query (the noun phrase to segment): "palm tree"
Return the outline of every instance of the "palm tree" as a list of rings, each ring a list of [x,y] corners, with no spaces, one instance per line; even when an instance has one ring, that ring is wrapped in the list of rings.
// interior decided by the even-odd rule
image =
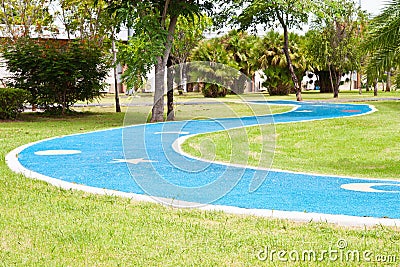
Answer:
[[[262,48],[263,53],[259,60],[260,66],[268,80],[263,84],[267,87],[270,94],[289,94],[291,91],[296,92],[293,87],[291,75],[287,66],[288,65],[287,58],[283,50],[282,51],[283,36],[277,32],[271,31],[262,39]],[[307,61],[302,50],[302,41],[301,37],[293,33],[290,33],[289,38],[290,40],[289,45],[290,57],[294,73],[299,81],[307,68]]]
[[[235,84],[233,85],[234,93],[240,94],[244,92],[245,89],[249,89],[254,92],[254,79],[256,71],[260,69],[259,62],[258,60],[262,54],[263,48],[260,44],[261,38],[242,31],[233,30],[221,37],[201,42],[197,48],[192,51],[191,59],[196,60],[214,62],[224,64],[230,67],[238,70],[245,75],[253,80],[253,82],[250,89],[250,84],[247,85],[245,80],[235,80]]]
[[[192,52],[189,61],[199,61],[208,62],[208,64],[196,64],[190,65],[189,70],[190,68],[189,75],[191,80],[202,80],[202,82],[198,82],[196,83],[206,97],[214,97],[225,96],[227,92],[227,89],[217,85],[221,80],[229,75],[221,70],[226,70],[229,68],[235,69],[239,69],[237,62],[233,60],[234,56],[232,51],[227,51],[225,42],[220,38],[216,38],[202,41]],[[222,66],[229,66],[226,68],[221,69]]]
[[[250,78],[252,81],[251,91],[254,91],[254,85],[255,75],[256,71],[260,69],[260,66],[258,60],[261,55],[262,50],[259,45],[261,40],[259,36],[251,35],[243,31],[232,30],[224,37],[222,37],[223,41],[225,44],[225,49],[233,54],[233,59],[237,64],[240,72],[241,72]],[[243,93],[244,88],[239,92]]]
[[[376,77],[383,75],[385,71],[395,69],[400,66],[400,42],[399,44],[400,36],[400,0],[393,0],[387,3],[381,14],[372,19],[366,39],[365,46],[370,55],[370,56],[367,68],[367,74]],[[400,82],[400,74],[396,78],[398,85]]]

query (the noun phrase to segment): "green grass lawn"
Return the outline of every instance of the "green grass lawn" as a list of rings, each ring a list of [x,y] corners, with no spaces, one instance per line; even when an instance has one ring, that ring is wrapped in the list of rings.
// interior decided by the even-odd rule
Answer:
[[[400,265],[400,229],[380,226],[368,228],[349,228],[323,223],[298,223],[289,221],[187,209],[175,209],[156,204],[142,203],[123,198],[93,195],[84,192],[59,189],[43,182],[29,179],[10,171],[5,163],[4,156],[14,148],[27,143],[50,137],[121,126],[125,115],[113,113],[113,108],[85,107],[83,113],[65,117],[44,117],[40,114],[24,114],[17,122],[0,122],[0,266],[271,266],[386,266],[378,263],[366,262],[362,255],[366,253],[371,260],[381,256],[387,256],[387,266]],[[332,127],[323,132],[340,143],[340,150],[351,149],[345,144],[347,136],[357,136],[370,142],[395,145],[387,140],[388,136],[399,139],[395,132],[383,133],[382,129],[388,122],[393,122],[393,118],[378,122],[380,114],[357,118],[363,120],[352,125],[364,125],[370,117],[374,124],[368,123],[367,128],[376,128],[372,136],[361,135],[352,127],[347,127],[344,122],[334,120],[327,122]],[[199,116],[200,106],[183,106],[177,115],[179,119],[223,115],[225,110],[246,115],[252,113],[250,108],[236,104],[224,104],[219,108],[213,105],[203,107],[204,115]],[[304,141],[315,137],[307,133],[315,128],[305,123],[282,127],[295,127],[288,133],[280,133],[278,145],[288,144],[287,150],[280,148],[283,157],[296,156],[291,138],[296,135],[301,135],[303,141],[295,147],[300,150],[314,140]],[[257,256],[265,257],[265,249],[287,252],[286,257],[293,251],[300,253],[312,250],[317,253],[317,261],[280,262],[276,252],[272,260],[260,261]],[[135,107],[129,109],[132,124],[145,121],[151,107]],[[361,261],[348,261],[337,253],[335,262],[335,250],[340,252],[357,251],[361,253]],[[390,103],[376,103],[378,108],[395,116],[396,105]],[[344,239],[348,245],[343,251],[338,248],[338,241]],[[331,261],[324,250],[333,252]],[[325,258],[322,263],[318,261],[322,254]],[[286,130],[278,126],[277,132]],[[263,113],[264,109],[255,112]],[[285,111],[280,109],[273,112]]]
[[[362,91],[362,95],[359,94],[358,90],[348,90],[345,85],[340,91],[338,99],[333,99],[333,94],[324,93],[324,94],[319,93],[319,91],[304,91],[302,94],[304,100],[318,100],[341,101],[349,100],[356,101],[361,101],[364,99],[370,99],[391,98],[400,98],[400,90],[388,92],[384,92],[381,90],[378,91],[378,96],[375,97],[373,91],[371,90],[367,92],[364,88]],[[287,99],[291,100],[295,99],[294,94],[289,96],[281,97],[272,97],[274,98],[283,99]]]
[[[358,90],[349,90],[344,85],[340,91],[338,100],[348,99],[357,100],[379,98],[400,98],[400,90],[388,92],[378,91],[378,96],[374,97],[372,89],[368,92],[363,88],[362,93],[360,96]],[[228,95],[223,99],[224,103],[226,101],[242,99],[255,99],[259,100],[263,98],[268,100],[275,99],[279,99],[296,100],[295,95],[283,96],[270,96],[265,92],[263,93],[258,93],[239,95]],[[129,97],[123,94],[120,95],[120,101],[122,104],[135,103],[146,103],[151,104],[153,101],[153,96],[149,93],[140,93],[135,97]],[[187,101],[192,102],[213,102],[217,100],[204,98],[201,93],[186,93],[183,95],[174,95],[174,101],[179,102],[183,102]],[[314,100],[312,99],[321,100],[332,100],[333,94],[322,94],[317,91],[311,90],[309,91],[303,91],[302,94],[304,100]],[[114,94],[108,94],[100,100],[100,103],[114,104]]]
[[[373,178],[385,178],[400,179],[400,102],[373,102],[378,112],[365,116],[308,122],[276,125],[276,145],[272,168],[296,171],[300,171]],[[245,129],[237,129],[216,133],[199,135],[189,139],[182,145],[185,151],[198,157],[209,159],[215,159],[220,161],[244,164],[262,167],[270,167],[272,154],[268,152],[274,148],[270,137],[274,132],[271,126],[256,126]],[[248,153],[234,153],[240,141],[250,145]],[[206,142],[210,145],[199,147]],[[211,144],[215,144],[216,150]]]

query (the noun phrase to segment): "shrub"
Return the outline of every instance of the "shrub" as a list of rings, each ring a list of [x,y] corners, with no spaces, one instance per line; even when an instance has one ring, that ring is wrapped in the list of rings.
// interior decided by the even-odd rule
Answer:
[[[0,119],[15,119],[19,113],[23,111],[24,103],[28,101],[31,96],[29,92],[25,90],[20,89],[8,88],[0,88]]]
[[[206,84],[202,90],[202,92],[205,97],[214,98],[221,97],[225,97],[227,93],[227,89],[225,87],[215,84]]]
[[[36,104],[47,110],[61,111],[62,114],[69,110],[72,105],[78,101],[91,101],[100,96],[104,86],[103,81],[107,74],[109,66],[102,50],[89,42],[84,40],[68,41],[63,42],[52,40],[37,40],[21,38],[12,44],[4,51],[3,56],[6,60],[8,70],[13,73],[12,79],[6,82],[8,86],[25,89],[31,92],[32,96],[32,104]]]
[[[289,85],[283,84],[279,84],[273,87],[268,87],[268,92],[270,96],[279,95],[277,96],[289,95],[291,91],[291,87],[292,88],[294,87]]]
[[[270,95],[286,95],[290,94],[292,89],[293,89],[293,83],[289,72],[286,67],[273,66],[266,69],[265,68],[264,73],[267,78],[265,82],[263,82],[263,86],[267,88]]]

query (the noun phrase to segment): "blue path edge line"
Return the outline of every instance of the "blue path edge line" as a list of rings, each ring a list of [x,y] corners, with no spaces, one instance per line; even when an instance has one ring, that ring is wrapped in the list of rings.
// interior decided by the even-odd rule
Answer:
[[[347,224],[374,224],[383,222],[390,225],[398,225],[400,216],[399,189],[400,181],[393,181],[317,175],[291,172],[268,170],[258,170],[236,166],[227,166],[222,164],[200,161],[177,152],[172,145],[177,139],[183,136],[234,128],[264,124],[298,122],[364,115],[375,111],[372,106],[360,104],[341,104],[282,101],[269,101],[268,104],[292,105],[297,108],[283,114],[250,117],[138,125],[54,138],[41,141],[18,148],[7,155],[7,162],[14,171],[23,172],[26,176],[43,180],[64,188],[72,188],[92,192],[126,196],[149,201],[154,200],[178,206],[200,206],[194,203],[213,204],[202,206],[206,209],[220,209],[236,213],[243,213],[303,220],[321,220]],[[361,192],[344,189],[346,185],[359,183],[372,192]],[[37,155],[41,151],[81,151],[76,154],[46,155]],[[249,186],[255,177],[263,177],[262,184],[250,193]],[[220,183],[225,179],[236,175],[240,177],[231,184]],[[135,163],[126,163],[125,159],[135,159]],[[208,188],[205,192],[198,188]],[[208,195],[197,194],[197,191]],[[170,186],[178,186],[180,190]],[[252,102],[262,104],[266,102]],[[219,191],[227,193],[221,195]],[[216,185],[220,186],[215,190]]]

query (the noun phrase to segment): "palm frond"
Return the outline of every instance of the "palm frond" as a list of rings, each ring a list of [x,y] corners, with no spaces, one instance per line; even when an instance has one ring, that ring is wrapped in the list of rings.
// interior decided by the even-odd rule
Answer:
[[[370,24],[369,29],[367,40],[367,48],[371,51],[380,48],[384,47],[391,48],[399,46],[398,42],[400,35],[400,0],[393,0],[388,3],[385,9],[383,9],[382,13],[373,19]]]

